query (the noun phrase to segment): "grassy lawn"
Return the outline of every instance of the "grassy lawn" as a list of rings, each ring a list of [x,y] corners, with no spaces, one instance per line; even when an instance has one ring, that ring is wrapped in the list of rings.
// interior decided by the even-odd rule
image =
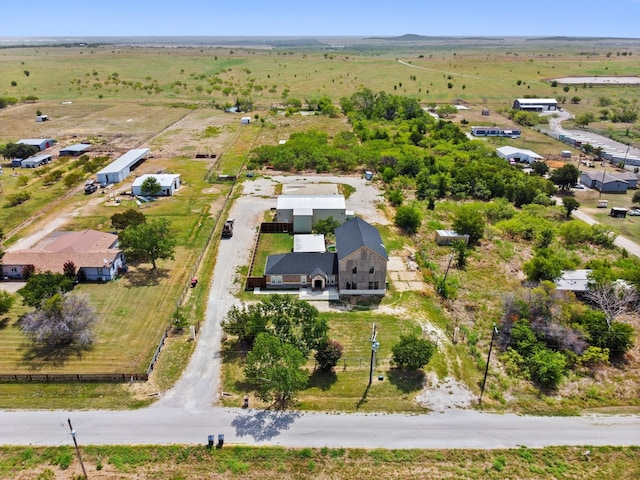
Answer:
[[[406,450],[323,448],[288,449],[280,447],[255,447],[225,445],[223,449],[208,449],[204,446],[81,446],[83,460],[89,477],[129,479],[144,478],[166,479],[259,478],[267,480],[314,478],[368,478],[374,475],[380,478],[421,478],[440,479],[463,478],[484,479],[515,478],[526,480],[585,479],[624,479],[637,478],[640,474],[637,447],[559,447],[482,450]],[[71,446],[56,447],[3,447],[0,451],[0,479],[26,478],[67,478],[74,473],[80,475],[81,469]],[[590,450],[589,459],[584,456],[585,450]]]
[[[266,266],[266,261],[268,256],[277,254],[293,252],[294,241],[293,235],[286,233],[275,233],[271,234],[261,234],[256,253],[256,258],[251,276],[260,276],[264,275],[264,270]]]

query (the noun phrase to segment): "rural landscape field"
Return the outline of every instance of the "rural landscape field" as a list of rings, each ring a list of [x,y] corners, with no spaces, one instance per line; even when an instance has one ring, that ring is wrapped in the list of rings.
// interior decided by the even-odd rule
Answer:
[[[317,317],[328,326],[328,337],[342,345],[341,358],[329,373],[319,369],[312,354],[302,366],[309,380],[284,407],[300,411],[425,414],[463,409],[535,415],[640,414],[640,325],[637,295],[606,320],[596,303],[555,291],[556,271],[592,269],[604,285],[621,279],[635,293],[640,285],[640,260],[633,250],[614,245],[616,235],[640,242],[640,216],[611,217],[609,207],[633,210],[640,200],[634,188],[619,194],[552,184],[541,175],[520,176],[523,164],[507,168],[495,156],[496,147],[509,146],[537,152],[551,175],[566,165],[603,174],[625,171],[625,165],[601,160],[599,149],[571,146],[554,138],[550,120],[561,119],[563,129],[599,135],[618,143],[631,160],[640,145],[640,41],[621,39],[434,38],[410,36],[391,39],[340,38],[270,44],[266,39],[204,44],[97,42],[0,48],[0,149],[21,139],[54,138],[52,163],[33,169],[12,167],[11,158],[3,158],[0,187],[2,250],[8,252],[60,230],[113,232],[112,215],[131,209],[143,214],[148,223],[167,219],[175,249],[154,268],[149,261],[128,261],[128,270],[110,282],[81,282],[72,289],[95,310],[94,341],[90,348],[49,349],[33,344],[21,329],[21,319],[32,310],[13,286],[11,304],[0,320],[0,409],[133,410],[153,405],[176,385],[197,347],[200,329],[205,328],[214,269],[226,252],[234,252],[232,304],[240,308],[266,299],[244,288],[248,276],[263,276],[267,255],[292,251],[291,236],[262,236],[252,263],[259,222],[273,222],[276,199],[287,176],[302,184],[334,183],[358,216],[372,219],[396,268],[388,270],[386,295],[373,301],[317,302]],[[280,478],[359,478],[380,468],[391,478],[627,478],[639,459],[636,448],[594,449],[591,459],[575,448],[505,450],[455,452],[388,451],[263,449],[251,459],[241,446],[214,461],[218,477],[207,474],[211,452],[203,450],[94,450],[86,452],[96,478],[268,478],[277,471]],[[270,409],[276,405],[245,378],[248,351],[242,340],[225,330],[219,352],[221,377],[218,395],[197,401],[230,408],[240,407],[245,397],[252,407]],[[68,450],[5,449],[0,452],[0,477],[63,478]],[[123,182],[86,194],[83,186],[101,167],[131,149],[150,148],[149,157]],[[144,174],[180,174],[182,185],[174,195],[144,202],[129,194],[134,178]],[[435,348],[425,367],[405,371],[394,362],[394,345],[405,335],[428,340]],[[482,230],[462,252],[435,243],[436,230],[451,230],[464,219]],[[516,98],[558,99],[560,111],[523,119],[512,108]],[[523,130],[519,137],[471,137],[471,125]],[[220,239],[225,219],[241,209],[253,223],[238,225],[238,235]],[[61,382],[55,378],[70,375],[122,375],[123,382]],[[92,145],[87,159],[57,155],[60,149],[79,142]],[[372,361],[371,324],[376,323],[380,348]],[[410,229],[398,219],[402,212],[412,212],[419,221]],[[248,237],[246,251],[229,250],[240,235]],[[601,83],[579,79],[605,76],[627,80]],[[376,103],[368,117],[359,109],[367,98]],[[413,118],[400,118],[414,103],[422,108]],[[226,318],[226,302],[215,306],[218,320]],[[594,228],[579,220],[578,213],[599,222]],[[163,473],[152,465],[161,461],[170,466]],[[363,182],[364,171],[374,171],[372,182]],[[541,372],[549,363],[559,366],[555,372]]]

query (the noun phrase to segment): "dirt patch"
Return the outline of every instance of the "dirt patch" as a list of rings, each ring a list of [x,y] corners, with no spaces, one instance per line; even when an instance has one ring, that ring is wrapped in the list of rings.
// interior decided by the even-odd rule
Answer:
[[[551,168],[559,168],[563,167],[566,163],[562,161],[552,160],[546,160],[545,163]]]
[[[429,371],[425,379],[425,389],[416,397],[416,401],[423,406],[434,412],[443,412],[454,409],[468,409],[476,399],[476,396],[461,382],[451,377],[447,377],[441,380],[437,378],[437,374]]]

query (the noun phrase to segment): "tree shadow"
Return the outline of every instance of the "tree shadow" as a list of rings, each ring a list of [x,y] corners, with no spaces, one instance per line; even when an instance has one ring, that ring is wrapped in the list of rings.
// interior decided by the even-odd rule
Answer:
[[[389,381],[403,393],[408,393],[420,390],[423,388],[425,377],[424,371],[420,370],[407,370],[392,368],[388,372]]]
[[[308,381],[307,388],[311,388],[316,387],[324,391],[329,390],[337,381],[337,376],[334,370],[324,370],[318,369],[313,372]]]
[[[169,269],[165,269],[159,268],[155,270],[149,268],[145,269],[138,267],[135,269],[130,269],[127,273],[122,276],[129,282],[129,287],[155,286],[159,284],[159,281],[170,277],[170,273]]]
[[[241,412],[230,424],[236,429],[237,437],[251,436],[255,441],[268,441],[279,435],[284,430],[288,430],[298,417],[300,417],[300,413],[296,412],[277,410],[260,410],[254,411]]]
[[[5,317],[0,319],[0,330],[2,330],[8,327],[9,325],[10,319],[9,317]]]
[[[22,347],[23,351],[21,364],[29,367],[33,370],[39,370],[46,366],[63,366],[72,356],[78,359],[82,358],[83,352],[89,350],[75,345],[70,345],[54,347],[46,345],[29,343],[25,343]]]

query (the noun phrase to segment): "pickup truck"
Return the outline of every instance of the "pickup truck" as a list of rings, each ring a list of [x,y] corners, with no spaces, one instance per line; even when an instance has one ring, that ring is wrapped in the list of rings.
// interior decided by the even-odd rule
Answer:
[[[95,192],[98,188],[98,187],[95,181],[91,180],[90,180],[85,183],[84,190],[85,194],[90,194]]]
[[[229,238],[233,236],[233,228],[235,220],[233,219],[227,219],[223,227],[222,234],[222,238]]]

